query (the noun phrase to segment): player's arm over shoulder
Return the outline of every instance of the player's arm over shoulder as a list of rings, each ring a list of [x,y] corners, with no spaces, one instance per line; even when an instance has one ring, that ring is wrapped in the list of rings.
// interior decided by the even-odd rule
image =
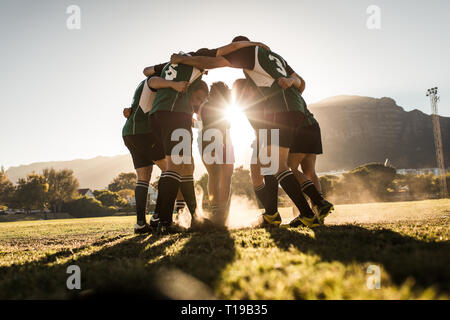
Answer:
[[[170,81],[157,76],[153,76],[147,80],[147,84],[151,89],[156,90],[166,88],[170,88],[178,92],[184,92],[186,91],[189,84],[187,81]]]
[[[231,67],[230,62],[226,59],[220,56],[219,57],[199,56],[188,56],[177,54],[173,54],[171,57],[171,64],[184,64],[192,66],[202,70],[207,69],[212,69],[224,67]]]
[[[294,72],[295,73],[290,74],[290,78],[294,79],[293,86],[299,90],[302,94],[305,89],[306,84],[304,80],[301,76]]]
[[[253,47],[257,46],[262,47],[270,51],[270,48],[264,44],[259,42],[245,41],[236,41],[224,46],[217,49],[217,56],[225,56],[233,52],[243,48],[253,46]]]
[[[305,89],[306,84],[303,78],[295,72],[287,62],[286,63],[286,72],[289,77],[290,78],[294,80],[292,85],[300,91],[302,94]]]
[[[161,73],[164,67],[167,63],[162,63],[164,64],[160,64],[152,66],[145,67],[143,70],[143,74],[147,77],[150,77],[154,75],[159,76]]]

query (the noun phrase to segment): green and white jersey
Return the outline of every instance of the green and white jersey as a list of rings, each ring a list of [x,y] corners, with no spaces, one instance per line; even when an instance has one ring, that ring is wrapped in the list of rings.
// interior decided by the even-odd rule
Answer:
[[[279,87],[276,80],[281,77],[289,77],[290,75],[287,70],[287,63],[281,56],[274,52],[272,52],[260,47],[254,47],[254,66],[252,70],[244,69],[244,72],[246,76],[255,86],[261,94],[267,98],[266,111],[271,112],[298,111],[306,114],[306,104],[298,90],[292,87],[285,90]]]
[[[139,107],[139,103],[140,99],[144,86],[146,83],[147,79],[139,83],[139,84],[135,91],[131,107],[132,111],[130,117],[126,121],[122,131],[122,136],[125,136],[141,134],[146,134],[151,132],[148,122],[148,113],[144,113],[142,109]]]
[[[158,90],[153,103],[152,109],[149,114],[152,114],[158,111],[162,111],[183,112],[191,114],[194,113],[189,103],[192,92],[188,89],[186,93],[180,93],[170,88],[164,88]],[[172,64],[168,63],[164,68],[161,74],[161,77],[167,80],[174,81],[187,81],[191,84],[201,79],[203,72],[194,67],[182,64]]]
[[[245,76],[260,94],[265,98],[264,107],[265,113],[272,113],[292,111],[296,111],[304,113],[306,118],[313,116],[307,109],[306,104],[298,90],[292,87],[284,90],[279,86],[276,80],[282,77],[288,77],[294,73],[292,69],[281,56],[276,53],[257,46],[242,48],[224,56],[230,63],[232,67],[243,69]]]

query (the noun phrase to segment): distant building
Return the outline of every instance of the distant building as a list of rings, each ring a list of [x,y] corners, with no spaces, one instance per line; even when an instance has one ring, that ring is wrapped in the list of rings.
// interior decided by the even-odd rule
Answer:
[[[85,196],[91,198],[95,198],[95,197],[92,191],[88,188],[86,189],[78,189],[78,194],[81,196]]]
[[[439,168],[421,168],[419,169],[397,169],[397,173],[400,174],[407,174],[409,173],[418,175],[421,174],[427,174],[431,173],[435,175],[439,175],[440,171],[439,172]]]
[[[150,184],[148,191],[147,203],[147,207],[151,206],[149,205],[154,205],[156,204],[157,194],[158,193],[156,189],[151,185]],[[129,203],[134,206],[136,203],[135,197],[132,197]]]

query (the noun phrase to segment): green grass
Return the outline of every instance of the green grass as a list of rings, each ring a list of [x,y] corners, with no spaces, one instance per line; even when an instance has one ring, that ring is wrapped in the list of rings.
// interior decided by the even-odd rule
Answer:
[[[338,206],[336,215],[329,220],[332,224],[316,229],[294,229],[284,230],[246,229],[217,232],[197,233],[185,232],[169,236],[136,236],[132,234],[133,217],[117,217],[0,223],[0,299],[67,298],[78,298],[97,294],[126,296],[130,294],[145,294],[151,297],[246,299],[446,299],[450,296],[450,247],[449,234],[450,200],[437,200],[402,203],[388,203]],[[82,291],[70,291],[66,288],[67,266],[73,264],[80,266],[82,274]],[[381,290],[369,290],[366,285],[368,275],[366,271],[369,264],[381,267]],[[375,222],[367,222],[369,213]]]

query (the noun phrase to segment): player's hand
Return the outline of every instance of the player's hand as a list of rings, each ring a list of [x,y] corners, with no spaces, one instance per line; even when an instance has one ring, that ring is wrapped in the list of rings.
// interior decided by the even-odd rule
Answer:
[[[131,115],[131,110],[133,109],[129,108],[124,108],[123,111],[123,115],[125,118],[129,118]]]
[[[289,88],[293,85],[295,80],[291,78],[281,77],[277,80],[278,85],[283,89],[285,89]]]
[[[271,48],[266,45],[260,42],[256,42],[256,45],[265,49],[269,51],[272,51],[269,49]]]
[[[180,81],[178,82],[173,82],[172,87],[175,91],[182,93],[186,92],[189,84],[189,82],[185,81]]]
[[[173,64],[178,64],[182,62],[182,60],[183,56],[179,54],[172,54],[170,62]]]

